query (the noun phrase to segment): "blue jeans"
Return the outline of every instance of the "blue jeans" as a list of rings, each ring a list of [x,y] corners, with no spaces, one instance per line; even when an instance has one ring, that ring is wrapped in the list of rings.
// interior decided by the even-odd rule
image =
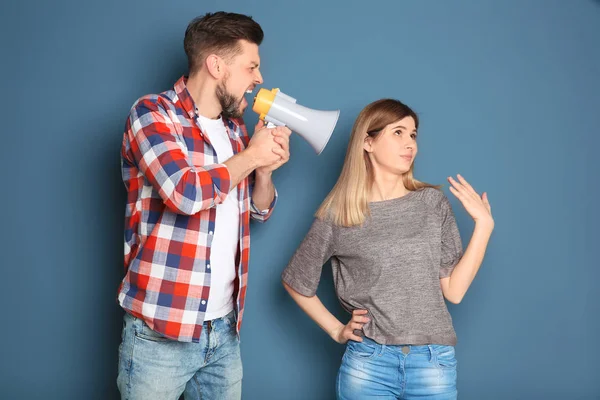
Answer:
[[[457,398],[456,380],[457,376],[454,346],[443,345],[403,346],[381,345],[370,339],[363,336],[363,342],[349,341],[340,368],[337,379],[336,391],[338,400],[367,399],[376,398],[381,400],[394,399],[404,399],[453,400]]]
[[[177,400],[183,392],[186,400],[195,399],[241,399],[242,366],[240,352],[239,340],[236,330],[234,313],[212,321],[210,327],[204,322],[200,343],[186,343],[170,340],[153,331],[142,320],[125,313],[124,326],[122,333],[122,342],[119,348],[119,367],[117,383],[123,400]]]

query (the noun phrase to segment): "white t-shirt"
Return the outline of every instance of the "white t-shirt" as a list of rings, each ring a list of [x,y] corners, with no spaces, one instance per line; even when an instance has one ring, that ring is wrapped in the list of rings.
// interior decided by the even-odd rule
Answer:
[[[235,261],[238,250],[239,238],[239,224],[240,214],[237,185],[229,193],[224,202],[216,206],[216,220],[213,241],[212,241],[210,261],[211,281],[208,304],[205,316],[205,321],[223,317],[233,310],[233,302],[234,280],[236,276],[236,266]],[[204,134],[207,135],[217,155],[217,161],[221,164],[233,156],[233,150],[227,130],[221,118],[214,120],[199,115],[199,121]]]

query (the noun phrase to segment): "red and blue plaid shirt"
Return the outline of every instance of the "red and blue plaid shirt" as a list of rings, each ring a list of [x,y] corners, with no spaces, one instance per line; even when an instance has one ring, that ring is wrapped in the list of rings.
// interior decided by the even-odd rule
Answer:
[[[194,102],[186,87],[187,78],[181,77],[172,90],[140,98],[133,106],[126,124],[122,148],[122,175],[127,191],[127,200],[125,218],[125,276],[119,288],[118,302],[129,313],[144,320],[149,327],[169,338],[184,342],[199,342],[208,302],[211,283],[210,255],[216,218],[216,206],[224,201],[230,190],[238,190],[240,217],[239,244],[234,295],[238,333],[241,326],[245,300],[248,270],[250,237],[249,226],[250,218],[265,222],[270,216],[276,201],[277,195],[268,210],[259,211],[251,201],[252,175],[233,188],[227,166],[217,163],[217,157],[208,137],[201,131]],[[245,149],[249,139],[244,123],[240,119],[224,121],[235,154]]]

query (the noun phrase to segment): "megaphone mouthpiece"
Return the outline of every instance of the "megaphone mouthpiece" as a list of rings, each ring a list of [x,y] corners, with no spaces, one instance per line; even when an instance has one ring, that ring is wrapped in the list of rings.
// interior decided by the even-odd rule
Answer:
[[[259,114],[259,118],[264,121],[279,126],[285,125],[305,139],[313,148],[318,155],[322,152],[329,140],[337,123],[340,111],[324,111],[311,109],[303,106],[296,103],[296,99],[283,93],[277,88],[270,90],[261,88],[254,99],[253,111]]]

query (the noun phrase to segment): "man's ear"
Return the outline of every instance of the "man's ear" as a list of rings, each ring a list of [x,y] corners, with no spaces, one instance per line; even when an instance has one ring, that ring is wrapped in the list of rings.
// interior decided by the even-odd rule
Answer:
[[[217,79],[221,79],[225,73],[224,64],[223,60],[218,56],[214,54],[211,54],[205,58],[205,65],[209,73],[213,78]]]

